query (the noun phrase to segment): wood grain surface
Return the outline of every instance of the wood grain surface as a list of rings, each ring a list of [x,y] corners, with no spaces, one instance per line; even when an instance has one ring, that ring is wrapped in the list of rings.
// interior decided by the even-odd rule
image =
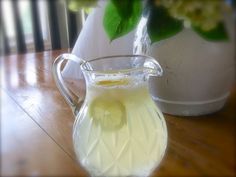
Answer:
[[[60,50],[56,51],[51,51],[21,55],[6,56],[1,58],[1,176],[88,176],[85,170],[77,163],[73,149],[72,140],[72,128],[74,119],[71,110],[64,100],[56,87],[51,74],[51,67],[55,57],[67,50]],[[235,142],[236,132],[236,83],[229,98],[224,108],[220,111],[210,115],[198,117],[178,117],[165,114],[168,131],[168,145],[166,154],[161,164],[154,172],[151,176],[236,176],[236,146]],[[73,90],[79,90],[83,95],[85,86],[83,82],[71,81],[70,85]]]

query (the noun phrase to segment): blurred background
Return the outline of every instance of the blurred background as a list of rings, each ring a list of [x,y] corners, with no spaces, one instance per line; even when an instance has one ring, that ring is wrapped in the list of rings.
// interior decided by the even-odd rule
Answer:
[[[38,52],[53,49],[71,48],[74,44],[77,37],[81,29],[86,17],[86,13],[82,9],[75,13],[68,10],[67,5],[69,1],[63,0],[1,0],[0,3],[0,27],[0,55],[6,55],[18,53],[34,52]]]

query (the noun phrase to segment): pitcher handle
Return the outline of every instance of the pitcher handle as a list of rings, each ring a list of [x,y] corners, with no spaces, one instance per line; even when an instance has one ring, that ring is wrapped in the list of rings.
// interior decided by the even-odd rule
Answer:
[[[74,55],[72,54],[66,53],[58,56],[55,60],[52,66],[53,76],[57,86],[60,92],[66,101],[70,106],[72,109],[74,115],[78,114],[77,113],[78,107],[80,106],[79,102],[80,98],[70,90],[67,87],[62,77],[61,70],[61,66],[62,64],[65,60],[72,61],[80,65],[85,62],[83,59],[81,59]]]

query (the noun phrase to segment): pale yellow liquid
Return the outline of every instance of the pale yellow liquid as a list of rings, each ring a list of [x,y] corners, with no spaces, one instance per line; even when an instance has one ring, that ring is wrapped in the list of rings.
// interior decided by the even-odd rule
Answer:
[[[148,90],[147,83],[132,84],[131,81],[126,82],[113,82],[102,81],[97,84],[88,86],[86,101],[80,113],[74,126],[74,146],[76,154],[81,164],[88,170],[91,175],[96,176],[147,176],[157,167],[164,155],[167,144],[167,131],[165,122],[162,114],[150,97]],[[111,112],[112,118],[111,116],[112,122],[98,122],[101,121],[107,121],[107,119],[102,120],[100,109],[99,116],[101,117],[96,117],[92,111],[96,107],[103,103],[103,98],[115,101],[116,102],[112,108],[112,102],[108,102],[111,106],[110,110],[104,111],[104,116]],[[99,103],[94,104],[95,100]]]

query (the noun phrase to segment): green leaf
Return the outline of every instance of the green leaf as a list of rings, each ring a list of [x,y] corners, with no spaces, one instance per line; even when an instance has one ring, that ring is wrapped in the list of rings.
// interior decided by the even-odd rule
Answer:
[[[115,6],[119,14],[122,18],[129,18],[132,14],[132,2],[133,4],[132,0],[111,0],[112,2]]]
[[[147,25],[147,30],[152,43],[168,38],[175,35],[183,29],[183,25],[182,21],[172,18],[169,14],[166,9],[160,6],[156,6],[158,7],[150,7],[150,11],[148,20]]]
[[[198,33],[200,36],[207,40],[212,41],[225,41],[229,40],[229,37],[224,25],[223,22],[220,22],[215,28],[209,31],[204,31],[200,28],[195,26],[193,27],[192,27],[194,31]]]
[[[114,2],[116,1],[110,1],[107,5],[105,9],[105,12],[103,20],[103,25],[105,30],[111,41],[128,33],[134,29],[137,25],[140,19],[142,11],[142,5],[140,0],[121,0],[124,1],[128,1],[130,2],[126,4],[131,4],[126,6],[123,4],[118,3],[118,1],[117,0],[115,4]],[[117,7],[117,3],[120,4]],[[127,13],[129,9],[130,13]]]

